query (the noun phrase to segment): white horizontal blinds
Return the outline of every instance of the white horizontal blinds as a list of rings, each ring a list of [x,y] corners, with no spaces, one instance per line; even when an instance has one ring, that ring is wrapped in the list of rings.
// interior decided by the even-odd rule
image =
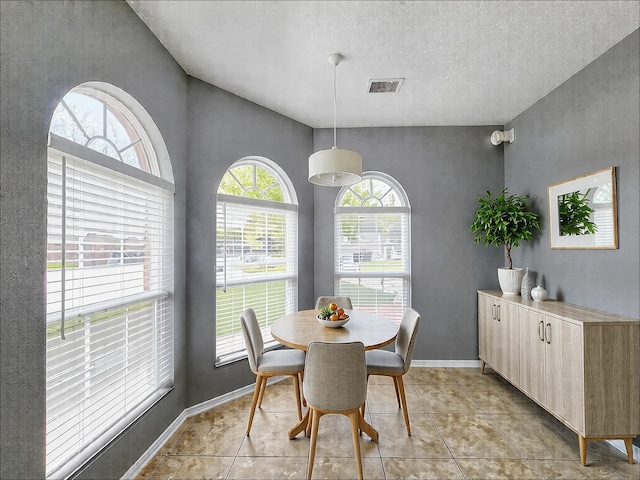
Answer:
[[[171,385],[173,380],[173,309],[170,297],[173,281],[173,192],[96,164],[50,149],[48,162],[47,311],[47,476],[58,476],[84,454],[85,458],[110,438],[124,429],[135,417],[137,410],[146,406]],[[116,161],[108,158],[103,164]]]
[[[297,231],[297,205],[268,199],[269,195],[264,188],[260,188],[259,165],[244,162],[242,171],[231,168],[223,180],[219,190],[234,191],[233,185],[225,182],[229,180],[236,185],[242,185],[242,196],[217,193],[216,273],[216,342],[217,364],[224,363],[247,354],[239,321],[241,312],[249,307],[254,309],[262,329],[265,347],[275,343],[269,332],[271,323],[284,314],[293,312],[296,307],[297,278],[296,255]],[[269,172],[268,183],[263,177],[262,182],[274,187],[275,172]],[[280,191],[274,198],[281,199],[287,198],[280,183]]]
[[[61,154],[52,153],[49,162],[49,204],[48,255],[49,267],[59,267],[48,269],[47,312],[49,323],[59,320],[63,306],[67,318],[119,302],[126,303],[127,298],[150,292],[162,291],[172,278],[173,272],[167,260],[172,254],[171,234],[172,222],[170,208],[173,196],[170,192],[135,179],[126,177],[99,166]],[[66,208],[64,245],[62,235],[62,162],[66,162]],[[63,246],[65,255],[65,298],[62,304],[62,270],[60,266]]]
[[[594,235],[594,239],[595,246],[610,246],[615,244],[613,210],[610,205],[603,209],[596,205],[594,209],[593,218],[594,222],[597,226],[597,229]]]
[[[379,313],[399,323],[405,310],[410,303],[410,210],[403,191],[389,179],[381,174],[366,173],[361,183],[341,190],[336,203],[334,233],[336,294],[350,297],[355,308]]]
[[[594,237],[595,246],[610,246],[615,244],[615,235],[614,231],[615,227],[614,210],[613,205],[614,197],[611,183],[607,183],[598,187],[593,194],[593,199],[591,204],[593,208],[593,220],[597,227]]]

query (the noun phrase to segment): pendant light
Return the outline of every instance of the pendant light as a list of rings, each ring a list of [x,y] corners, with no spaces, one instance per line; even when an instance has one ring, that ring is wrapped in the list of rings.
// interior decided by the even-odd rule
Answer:
[[[336,145],[336,68],[342,59],[341,54],[331,54],[328,59],[333,66],[333,103],[334,109],[333,146],[331,149],[318,151],[309,157],[309,181],[314,184],[322,186],[346,186],[358,183],[362,180],[362,156],[358,153],[354,151],[343,149],[338,149]]]

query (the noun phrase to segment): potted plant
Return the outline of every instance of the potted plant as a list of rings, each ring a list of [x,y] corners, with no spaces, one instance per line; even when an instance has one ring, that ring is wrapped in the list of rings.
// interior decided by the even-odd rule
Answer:
[[[528,195],[518,195],[510,194],[506,187],[496,198],[488,191],[478,199],[479,206],[475,213],[475,218],[471,226],[471,231],[474,235],[474,242],[485,245],[504,246],[507,260],[507,268],[498,268],[498,277],[502,291],[506,294],[519,294],[523,272],[521,268],[513,268],[511,254],[511,248],[519,246],[520,242],[530,240],[535,230],[542,231],[538,214],[530,211],[526,202]]]

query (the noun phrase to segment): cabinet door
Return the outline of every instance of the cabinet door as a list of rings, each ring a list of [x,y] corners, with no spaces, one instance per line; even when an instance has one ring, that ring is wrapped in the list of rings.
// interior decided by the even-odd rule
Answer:
[[[520,387],[525,391],[533,398],[543,404],[546,402],[545,365],[544,315],[540,313],[521,307],[518,310],[518,317],[520,325],[519,337],[520,341],[520,362],[519,366],[520,380]]]
[[[479,347],[480,357],[496,371],[513,383],[519,384],[519,329],[516,305],[488,296],[480,295],[478,307],[479,311]]]
[[[499,302],[499,318],[498,327],[501,331],[499,335],[502,342],[501,356],[498,360],[499,367],[503,375],[512,383],[516,385],[520,385],[519,364],[519,359],[520,355],[519,350],[519,332],[518,309],[517,305],[505,302]]]
[[[545,332],[546,364],[545,369],[547,390],[545,403],[548,408],[575,427],[578,431],[583,431],[584,425],[584,374],[582,328],[580,325],[571,323],[558,318],[545,315]]]
[[[493,320],[489,332],[491,336],[489,340],[490,356],[492,360],[490,363],[494,370],[505,376],[505,359],[506,355],[505,340],[505,330],[503,327],[502,317],[504,317],[504,309],[502,304],[499,300],[493,299],[492,306]]]
[[[479,358],[489,365],[493,365],[494,358],[492,354],[493,350],[491,343],[493,336],[492,332],[494,325],[495,308],[492,298],[485,295],[479,294],[478,299],[478,317],[479,351]]]

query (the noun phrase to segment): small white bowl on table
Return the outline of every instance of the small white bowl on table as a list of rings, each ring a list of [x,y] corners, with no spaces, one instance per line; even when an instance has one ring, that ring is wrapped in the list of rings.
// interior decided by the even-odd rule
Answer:
[[[319,315],[316,318],[320,324],[326,327],[331,328],[337,328],[342,326],[346,324],[349,320],[349,316],[347,314],[345,319],[332,321],[333,320],[326,320],[322,319]]]

